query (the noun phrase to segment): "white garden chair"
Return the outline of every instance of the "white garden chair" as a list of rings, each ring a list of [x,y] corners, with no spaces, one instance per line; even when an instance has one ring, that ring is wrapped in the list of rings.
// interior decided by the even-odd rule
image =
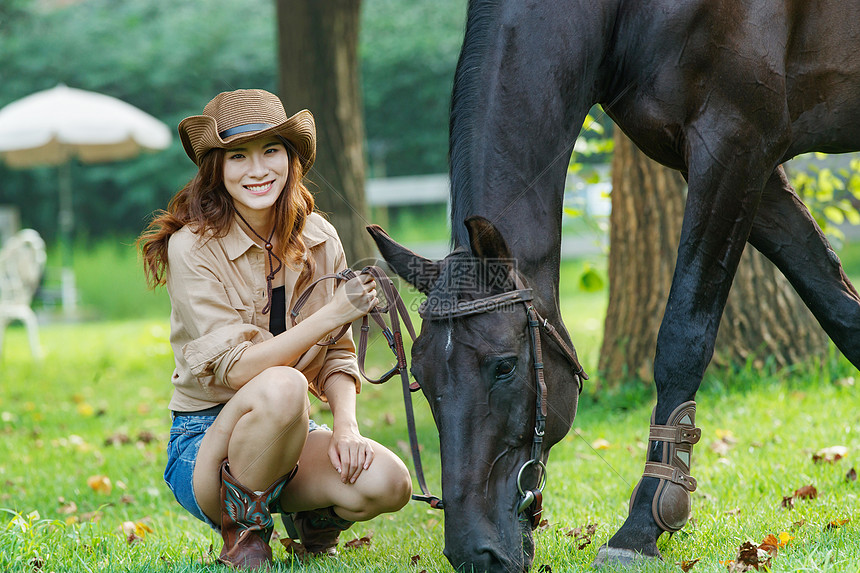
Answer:
[[[31,307],[33,298],[42,278],[46,262],[45,244],[39,233],[32,229],[24,229],[15,234],[0,250],[0,353],[2,353],[3,335],[8,325],[15,320],[21,321],[26,325],[32,356],[37,359],[41,359],[43,354],[38,335],[37,318]]]

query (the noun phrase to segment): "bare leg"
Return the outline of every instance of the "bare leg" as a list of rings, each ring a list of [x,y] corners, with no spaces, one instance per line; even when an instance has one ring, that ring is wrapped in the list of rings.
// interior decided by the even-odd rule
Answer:
[[[340,475],[333,467],[327,453],[332,433],[325,430],[316,430],[308,435],[307,443],[300,458],[298,474],[285,488],[281,497],[281,506],[284,511],[293,512],[333,506],[336,514],[349,521],[366,521],[382,513],[397,511],[409,501],[411,494],[411,480],[407,468],[400,459],[389,450],[374,442],[374,459],[370,467],[361,473],[355,483],[342,483]]]
[[[204,437],[200,447],[193,478],[195,495],[202,510],[215,524],[220,524],[220,491],[221,487],[220,466],[225,458],[229,459],[231,473],[237,480],[253,490],[264,490],[277,480],[291,471],[298,461],[308,435],[308,411],[309,405],[306,379],[299,371],[285,366],[266,370],[242,387],[226,405]]]
[[[232,475],[251,489],[264,490],[299,464],[299,469],[294,479],[284,488],[280,507],[289,512],[333,506],[339,516],[351,521],[368,520],[384,512],[397,511],[409,501],[411,493],[411,480],[407,468],[397,456],[379,444],[374,444],[374,460],[370,468],[362,472],[355,484],[345,484],[332,466],[327,453],[331,437],[330,431],[318,430],[308,434],[308,408],[307,381],[301,373],[291,368],[282,367],[267,370],[245,385],[227,404],[203,439],[194,472],[194,489],[200,507],[213,522],[220,524],[220,464],[227,457]]]

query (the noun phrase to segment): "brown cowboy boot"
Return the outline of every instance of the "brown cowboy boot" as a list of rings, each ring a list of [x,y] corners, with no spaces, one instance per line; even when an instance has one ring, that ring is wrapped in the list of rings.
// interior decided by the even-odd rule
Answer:
[[[228,462],[225,458],[221,466],[221,530],[224,544],[218,560],[222,563],[238,568],[252,569],[270,565],[272,561],[272,549],[268,544],[274,529],[274,522],[269,509],[270,504],[279,497],[283,488],[295,474],[295,470],[279,479],[266,490],[262,492],[251,491],[241,484],[230,474]]]
[[[323,554],[333,556],[337,554],[337,545],[339,541],[339,533],[351,527],[354,523],[336,515],[332,507],[328,507],[314,510],[297,512],[292,519],[294,525],[305,551],[311,555],[319,555]]]

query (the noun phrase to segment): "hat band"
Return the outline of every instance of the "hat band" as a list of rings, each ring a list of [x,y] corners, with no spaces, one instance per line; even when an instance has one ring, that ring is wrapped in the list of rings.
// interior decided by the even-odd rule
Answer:
[[[223,131],[219,132],[219,137],[222,139],[238,134],[253,131],[261,131],[273,127],[273,124],[263,123],[253,123],[251,124],[245,124],[230,128]]]

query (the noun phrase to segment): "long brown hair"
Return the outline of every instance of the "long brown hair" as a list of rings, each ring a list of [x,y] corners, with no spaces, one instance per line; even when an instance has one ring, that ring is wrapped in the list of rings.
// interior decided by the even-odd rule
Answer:
[[[197,174],[170,200],[167,210],[156,211],[152,221],[138,239],[136,244],[141,251],[147,284],[152,288],[165,284],[168,261],[168,242],[172,234],[187,224],[199,236],[223,237],[227,234],[234,216],[233,200],[224,186],[223,179],[224,149],[213,148],[201,159]],[[275,233],[279,247],[277,255],[293,268],[303,267],[299,283],[312,276],[315,269],[312,257],[305,256],[306,248],[301,235],[308,216],[314,211],[314,199],[302,180],[302,165],[297,154],[293,153],[287,145],[290,169],[285,188],[275,203]]]

